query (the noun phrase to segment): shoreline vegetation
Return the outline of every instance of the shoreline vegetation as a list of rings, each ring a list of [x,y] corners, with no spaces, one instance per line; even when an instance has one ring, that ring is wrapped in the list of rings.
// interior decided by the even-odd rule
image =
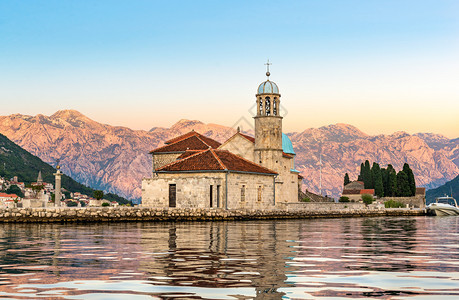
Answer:
[[[152,222],[173,221],[218,221],[280,219],[297,219],[330,218],[367,217],[400,216],[422,216],[426,214],[424,209],[402,208],[348,208],[313,210],[282,210],[278,209],[270,210],[262,210],[240,209],[233,210],[215,209],[182,209],[178,208],[170,209],[163,209],[143,207],[132,207],[120,206],[118,207],[92,207],[76,208],[72,207],[52,208],[12,208],[0,209],[0,223],[60,223],[117,222],[131,222],[148,221]]]

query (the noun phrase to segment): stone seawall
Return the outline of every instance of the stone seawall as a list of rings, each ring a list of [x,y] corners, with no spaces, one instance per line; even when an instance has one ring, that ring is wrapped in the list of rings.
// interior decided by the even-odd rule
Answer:
[[[425,215],[425,210],[407,209],[351,209],[351,208],[332,210],[297,210],[293,211],[281,210],[234,210],[212,209],[160,209],[141,207],[119,207],[97,208],[91,207],[89,208],[9,208],[0,210],[0,222],[20,222],[24,223],[35,222],[40,222],[44,223],[51,222],[114,222],[137,221],[204,221],[237,220],[276,219],[309,218],[330,218],[353,217],[380,216],[412,216]]]

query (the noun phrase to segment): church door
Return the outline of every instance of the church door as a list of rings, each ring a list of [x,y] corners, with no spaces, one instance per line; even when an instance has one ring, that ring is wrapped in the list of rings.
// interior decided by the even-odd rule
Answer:
[[[176,184],[169,184],[169,207],[176,207]]]

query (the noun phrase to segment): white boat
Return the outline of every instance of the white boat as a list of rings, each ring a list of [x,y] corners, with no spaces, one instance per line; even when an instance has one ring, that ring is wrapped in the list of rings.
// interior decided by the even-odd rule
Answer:
[[[429,204],[426,208],[428,216],[429,215],[441,216],[454,215],[459,215],[459,208],[456,201],[453,197],[446,196],[444,197],[437,197],[435,203],[434,203]]]

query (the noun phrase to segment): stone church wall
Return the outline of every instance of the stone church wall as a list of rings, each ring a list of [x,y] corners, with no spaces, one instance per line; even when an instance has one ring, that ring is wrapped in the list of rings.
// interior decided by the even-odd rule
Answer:
[[[273,176],[251,174],[233,173],[229,173],[228,178],[228,209],[264,209],[273,208],[274,202]]]
[[[217,203],[223,208],[224,200],[224,174],[220,173],[183,173],[179,174],[170,173],[166,174],[160,174],[156,177],[143,179],[142,184],[142,206],[148,207],[163,208],[169,207],[169,184],[176,184],[176,208],[210,208],[210,187],[212,184],[213,190],[213,198],[212,207],[217,207]],[[217,199],[217,186],[220,186],[220,192],[219,199]]]
[[[182,154],[180,153],[161,153],[159,154],[153,154],[153,170],[157,169],[164,166],[177,160],[177,158]]]
[[[250,161],[254,162],[254,143],[251,142],[245,138],[239,135],[235,135],[232,139],[226,142],[219,147],[219,149],[223,150],[227,150],[234,154],[238,155]]]

